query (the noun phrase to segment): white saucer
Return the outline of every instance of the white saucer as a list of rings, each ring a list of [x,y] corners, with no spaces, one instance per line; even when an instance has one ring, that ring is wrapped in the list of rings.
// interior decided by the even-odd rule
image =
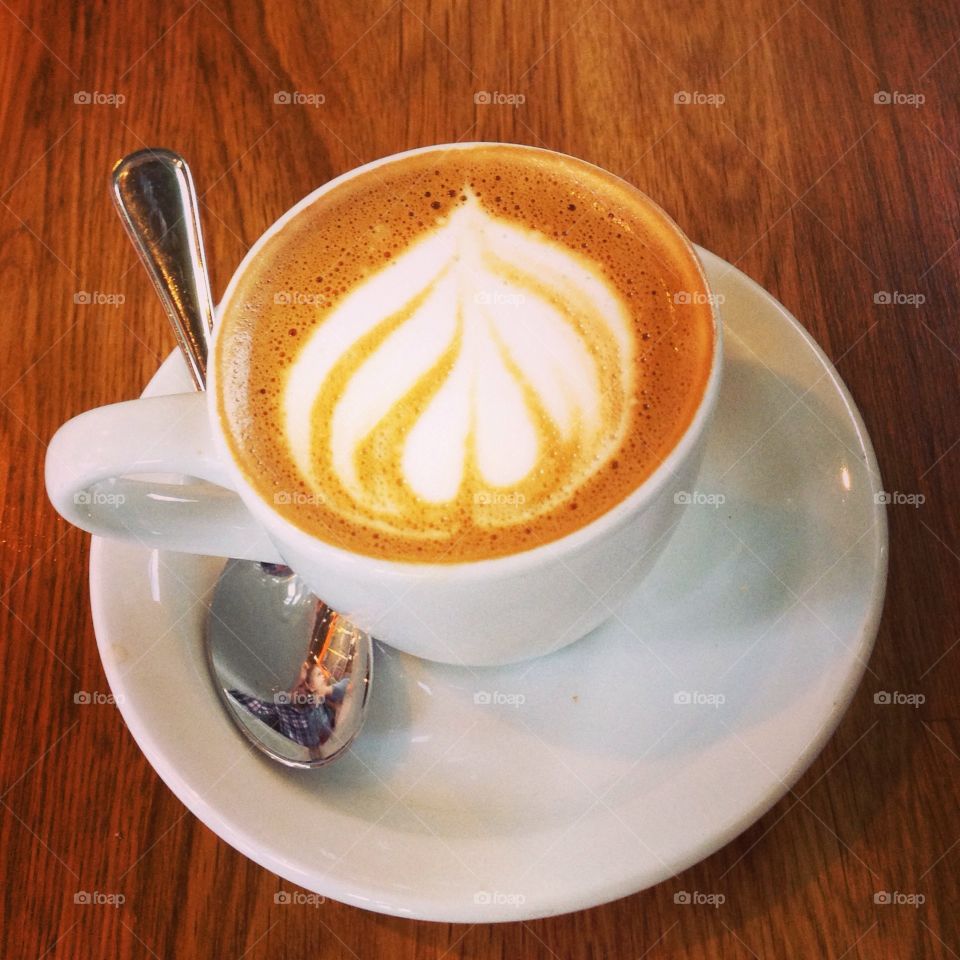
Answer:
[[[439,666],[379,648],[370,718],[352,754],[334,768],[309,773],[286,770],[251,753],[223,711],[209,681],[201,641],[204,607],[222,562],[95,540],[90,554],[93,618],[106,674],[131,732],[157,772],[188,808],[228,843],[275,873],[322,895],[384,913],[432,920],[481,922],[525,919],[590,907],[662,881],[717,850],[763,814],[812,762],[839,721],[863,673],[877,629],[887,572],[886,519],[874,496],[882,488],[874,454],[855,405],[830,362],[786,310],[752,281],[713,255],[701,252],[725,319],[727,364],[720,402],[699,487],[659,565],[621,613],[587,638],[550,657],[507,668],[467,669]],[[150,394],[191,389],[179,359],[170,357],[147,390]]]

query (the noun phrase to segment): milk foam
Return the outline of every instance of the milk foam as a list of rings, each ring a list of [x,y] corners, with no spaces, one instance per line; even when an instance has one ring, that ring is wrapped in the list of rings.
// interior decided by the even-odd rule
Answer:
[[[396,516],[404,510],[390,492],[399,482],[425,503],[438,504],[469,497],[481,503],[474,512],[482,523],[483,492],[516,488],[545,468],[559,444],[574,451],[547,496],[525,506],[531,517],[568,496],[617,451],[630,422],[630,399],[635,393],[636,368],[629,313],[596,263],[536,231],[493,216],[465,189],[466,201],[430,232],[356,286],[319,324],[290,366],[280,411],[290,455],[306,484],[322,493],[325,476],[334,475],[362,514]],[[404,428],[391,434],[403,448],[373,464],[360,455],[371,435],[402,411]],[[386,483],[370,483],[370,471],[397,471]],[[335,382],[336,394],[319,404],[322,392]],[[432,385],[426,393],[416,391],[428,380]],[[418,408],[411,398],[426,397]]]

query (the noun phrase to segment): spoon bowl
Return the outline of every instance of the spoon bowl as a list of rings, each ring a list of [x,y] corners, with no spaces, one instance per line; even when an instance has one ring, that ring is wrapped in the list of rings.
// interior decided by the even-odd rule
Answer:
[[[372,676],[372,663],[370,638],[316,598],[289,568],[234,560],[228,562],[216,585],[208,613],[205,633],[208,664],[220,697],[237,726],[253,744],[279,762],[293,766],[318,766],[330,762],[348,748],[363,722]]]

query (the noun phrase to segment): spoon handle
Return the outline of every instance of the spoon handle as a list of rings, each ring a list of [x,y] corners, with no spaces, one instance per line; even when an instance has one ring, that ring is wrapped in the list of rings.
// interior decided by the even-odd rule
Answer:
[[[114,166],[112,174],[112,195],[122,220],[152,280],[169,318],[197,389],[205,390],[208,342],[213,322],[212,296],[204,257],[197,198],[189,167],[182,157],[166,149],[145,149],[125,156]]]

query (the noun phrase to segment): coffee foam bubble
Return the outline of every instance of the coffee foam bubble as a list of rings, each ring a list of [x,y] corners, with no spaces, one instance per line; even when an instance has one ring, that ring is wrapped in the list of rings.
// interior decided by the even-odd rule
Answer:
[[[668,453],[692,416],[706,383],[712,347],[712,315],[704,297],[676,298],[676,291],[704,292],[699,266],[671,225],[634,188],[587,164],[541,151],[500,145],[429,153],[394,161],[355,177],[315,201],[267,242],[230,297],[217,346],[218,402],[232,448],[249,480],[272,506],[309,532],[347,549],[402,560],[458,561],[503,555],[550,541],[591,521],[631,492]]]

